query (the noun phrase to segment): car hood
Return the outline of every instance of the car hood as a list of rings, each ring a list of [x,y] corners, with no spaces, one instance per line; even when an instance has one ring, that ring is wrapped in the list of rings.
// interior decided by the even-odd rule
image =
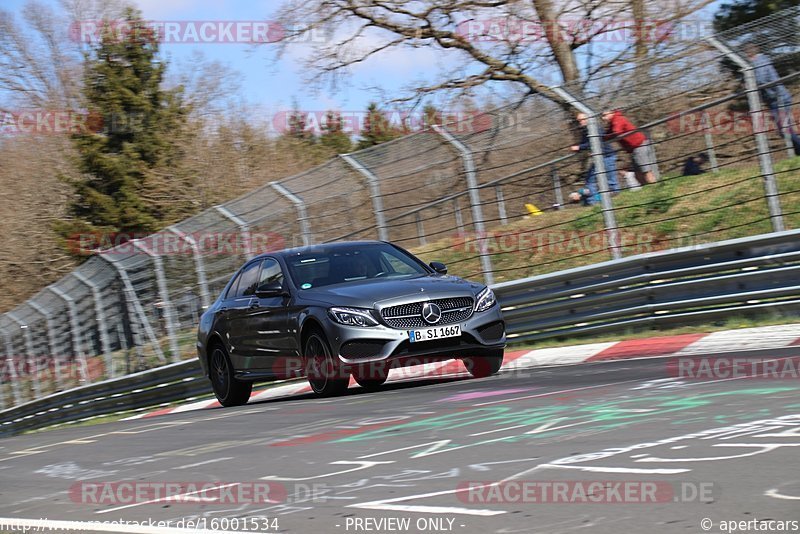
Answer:
[[[373,307],[376,303],[386,300],[411,296],[419,296],[421,300],[428,298],[436,298],[447,295],[468,294],[475,295],[483,286],[454,276],[446,275],[430,275],[413,278],[398,280],[390,280],[374,279],[320,287],[301,291],[300,294],[303,299],[313,300],[332,305],[363,307]]]

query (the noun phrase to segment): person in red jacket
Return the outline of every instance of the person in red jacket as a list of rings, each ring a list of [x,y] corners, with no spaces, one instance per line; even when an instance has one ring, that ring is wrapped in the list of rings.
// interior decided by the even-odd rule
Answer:
[[[603,112],[602,117],[607,123],[606,133],[604,137],[605,140],[613,139],[619,142],[623,149],[631,154],[634,170],[640,183],[654,183],[656,180],[654,171],[655,163],[649,140],[644,133],[640,131],[618,110]]]

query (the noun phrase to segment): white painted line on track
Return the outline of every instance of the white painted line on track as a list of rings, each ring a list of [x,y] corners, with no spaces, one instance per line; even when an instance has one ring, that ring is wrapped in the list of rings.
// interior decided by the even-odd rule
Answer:
[[[176,467],[171,468],[177,470],[182,469],[187,469],[200,466],[218,462],[223,461],[232,460],[234,457],[222,457],[195,463]]]
[[[767,496],[779,499],[792,500],[800,500],[800,496],[786,495],[782,494],[776,489],[770,489],[765,492],[764,495]]]

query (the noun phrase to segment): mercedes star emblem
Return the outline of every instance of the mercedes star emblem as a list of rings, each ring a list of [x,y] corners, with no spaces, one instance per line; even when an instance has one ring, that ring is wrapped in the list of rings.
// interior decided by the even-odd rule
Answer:
[[[428,302],[423,305],[422,310],[422,318],[429,324],[433,324],[438,323],[441,318],[442,313],[440,307],[434,303]]]

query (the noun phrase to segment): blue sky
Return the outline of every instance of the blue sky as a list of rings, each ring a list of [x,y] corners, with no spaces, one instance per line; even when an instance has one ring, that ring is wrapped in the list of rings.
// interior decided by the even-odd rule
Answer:
[[[266,44],[256,47],[246,44],[162,44],[162,51],[174,64],[188,63],[193,52],[200,51],[208,60],[219,60],[241,74],[241,95],[251,104],[269,113],[290,109],[295,101],[301,109],[312,110],[340,109],[346,111],[362,111],[370,100],[375,100],[377,95],[366,88],[380,86],[389,96],[395,96],[399,89],[442,65],[441,53],[428,49],[394,51],[376,56],[356,68],[347,83],[334,92],[323,89],[316,92],[307,84],[303,65],[299,58],[306,48],[300,45],[276,63],[272,62],[273,55],[268,48],[275,45]],[[192,20],[197,21],[257,21],[272,20],[283,0],[134,0],[146,19],[160,21]],[[26,0],[4,0],[5,9],[19,13]],[[704,11],[711,13],[719,2],[715,2]],[[57,0],[39,0],[57,7]]]

